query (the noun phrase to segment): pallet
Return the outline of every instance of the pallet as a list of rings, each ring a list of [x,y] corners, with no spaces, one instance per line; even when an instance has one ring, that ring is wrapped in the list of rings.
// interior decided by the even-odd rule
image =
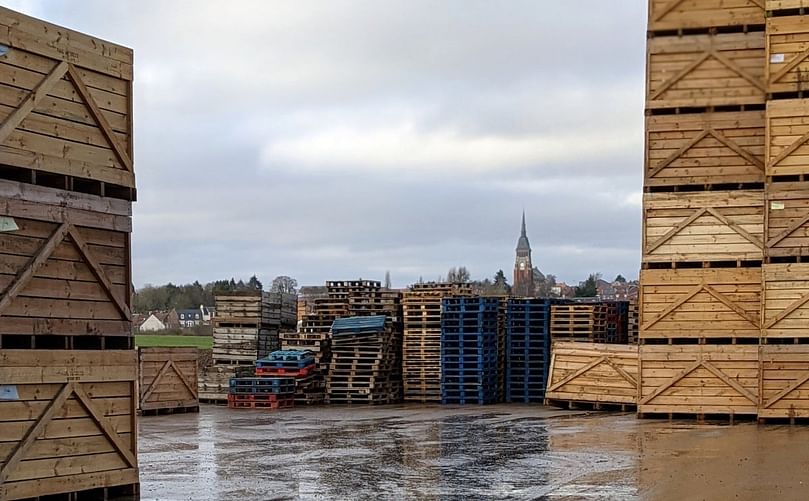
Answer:
[[[139,409],[144,413],[151,411],[193,408],[199,406],[198,395],[198,350],[194,348],[139,348],[138,352],[139,374]]]
[[[666,414],[706,414],[747,415],[754,416],[758,413],[760,368],[759,355],[759,346],[731,345],[710,346],[700,345],[683,345],[679,346],[640,346],[640,384],[638,411],[639,415]]]
[[[765,114],[763,110],[752,111],[651,115],[646,117],[646,145],[644,185],[650,187],[701,185],[724,185],[744,183],[763,183],[765,179],[764,169]]]
[[[641,316],[640,337],[641,341],[652,339],[664,340],[677,338],[730,339],[744,339],[757,340],[760,335],[760,317],[762,282],[761,268],[680,269],[666,270],[641,270],[641,287],[640,294]]]
[[[653,193],[644,195],[643,263],[664,262],[732,261],[737,260],[762,261],[764,257],[764,190],[738,190],[694,193]]]
[[[763,30],[754,32],[708,34],[685,36],[660,36],[649,39],[647,45],[647,87],[646,108],[652,110],[686,108],[704,108],[720,106],[765,105],[765,38]]]
[[[763,25],[765,21],[765,11],[762,3],[758,0],[739,0],[734,2],[731,9],[726,0],[701,0],[697,1],[649,0],[649,9],[648,30],[653,31],[671,31],[691,29],[739,26],[754,26]],[[767,0],[769,5],[773,0]]]
[[[2,350],[0,354],[0,380],[10,392],[0,403],[0,425],[4,431],[0,439],[0,447],[7,451],[2,471],[4,482],[0,483],[0,499],[12,500],[42,497],[94,488],[138,484],[137,441],[137,355],[136,351]]]
[[[793,94],[809,91],[809,64],[807,53],[809,49],[809,24],[804,14],[784,17],[771,17],[767,19],[767,52],[769,56],[766,61],[767,91],[772,94],[786,93]]]
[[[602,304],[560,304],[551,306],[551,314],[549,330],[551,340],[577,339],[587,342],[606,342],[606,307]]]
[[[636,404],[639,374],[638,363],[638,346],[590,343],[553,342],[546,397],[549,400],[592,402],[619,404]]]

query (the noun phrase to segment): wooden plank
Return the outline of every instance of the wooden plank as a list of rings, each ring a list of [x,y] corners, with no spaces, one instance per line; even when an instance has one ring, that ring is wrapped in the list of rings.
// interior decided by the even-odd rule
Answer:
[[[697,1],[675,0],[649,0],[649,17],[648,28],[652,31],[665,31],[683,29],[706,28],[748,25],[764,25],[765,18],[764,0],[701,0]]]
[[[809,173],[809,164],[805,158],[809,152],[809,123],[804,119],[809,113],[809,99],[787,99],[785,100],[772,100],[767,103],[766,152],[766,176],[784,176],[805,174]]]
[[[797,16],[773,17],[767,18],[767,52],[769,56],[767,60],[767,73],[768,93],[789,93],[809,90],[809,38],[809,25],[804,16]]]

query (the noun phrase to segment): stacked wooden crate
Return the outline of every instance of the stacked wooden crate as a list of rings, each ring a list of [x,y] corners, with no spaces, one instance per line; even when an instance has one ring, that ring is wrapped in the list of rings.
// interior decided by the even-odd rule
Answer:
[[[414,284],[403,295],[402,301],[404,322],[403,359],[403,384],[405,401],[430,402],[441,402],[441,326],[442,298],[449,296],[462,296],[471,295],[471,287],[467,284],[437,283]]]
[[[197,412],[199,408],[198,387],[198,348],[138,348],[139,374],[139,408],[142,415],[181,412]]]
[[[766,257],[762,280],[763,288],[760,404],[758,413],[760,418],[784,418],[809,417],[809,353],[805,344],[809,342],[807,323],[809,316],[809,203],[809,79],[809,17],[806,10],[807,4],[798,0],[768,0],[766,76],[768,94],[765,151],[766,177],[766,227],[764,236]]]
[[[136,193],[132,161],[132,50],[0,8],[0,289],[0,478],[0,499],[106,499],[121,495],[138,497],[137,430],[137,357],[131,333],[131,278],[130,255],[131,205]]]
[[[756,0],[683,2],[650,0],[647,66],[646,139],[643,244],[640,301],[640,383],[638,410],[642,414],[755,414],[758,403],[758,351],[765,237],[765,212],[766,49],[764,3]]]

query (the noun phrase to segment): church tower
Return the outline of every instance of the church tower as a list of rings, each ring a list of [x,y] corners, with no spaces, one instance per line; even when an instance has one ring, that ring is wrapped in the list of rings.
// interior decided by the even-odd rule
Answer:
[[[523,210],[521,231],[516,250],[516,255],[513,279],[513,295],[518,296],[534,296],[534,284],[533,267],[531,257],[531,249],[526,232],[525,214]]]

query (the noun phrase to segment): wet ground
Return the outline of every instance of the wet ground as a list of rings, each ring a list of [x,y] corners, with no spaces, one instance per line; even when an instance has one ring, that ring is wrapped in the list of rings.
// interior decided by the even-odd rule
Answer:
[[[674,421],[637,420],[633,414],[581,414],[537,406],[500,405],[494,406],[409,406],[304,408],[270,412],[203,406],[200,413],[141,418],[139,427],[142,500],[399,499],[480,499],[607,500],[662,499],[666,500],[809,499],[809,426],[738,424],[731,426]]]

